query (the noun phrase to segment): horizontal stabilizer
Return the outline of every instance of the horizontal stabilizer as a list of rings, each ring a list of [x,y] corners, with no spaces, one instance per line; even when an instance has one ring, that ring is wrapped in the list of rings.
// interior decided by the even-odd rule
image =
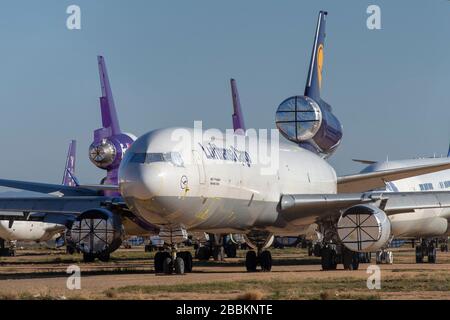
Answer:
[[[357,159],[353,159],[351,160],[358,163],[367,164],[374,164],[378,162],[378,161],[371,160]]]
[[[393,181],[435,172],[450,169],[450,162],[446,157],[445,161],[434,164],[400,168],[364,173],[339,177],[337,181],[338,185],[338,192],[343,193],[362,192],[384,187],[386,181]]]

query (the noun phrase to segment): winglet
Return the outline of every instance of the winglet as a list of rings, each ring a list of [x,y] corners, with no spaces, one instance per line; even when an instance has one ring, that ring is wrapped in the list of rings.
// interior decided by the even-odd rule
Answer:
[[[325,32],[326,22],[325,17],[328,13],[325,11],[320,11],[319,14],[315,36],[314,44],[309,69],[306,87],[305,88],[305,95],[319,102],[320,97],[320,93],[322,82],[322,76],[324,56],[324,50]]]
[[[110,129],[110,135],[114,135],[120,133],[120,130],[118,118],[115,106],[111,88],[106,67],[105,60],[103,56],[98,56],[98,63],[99,71],[102,93],[102,97],[100,97],[101,112],[103,128]]]
[[[233,124],[233,128],[235,132],[239,132],[241,133],[245,132],[245,127],[240,101],[238,90],[236,85],[236,81],[235,79],[231,79],[230,81],[232,94],[233,108],[233,113],[232,118]]]
[[[65,186],[78,186],[79,184],[75,176],[75,172],[76,152],[76,141],[72,140],[69,145],[69,147],[64,172],[62,184]]]

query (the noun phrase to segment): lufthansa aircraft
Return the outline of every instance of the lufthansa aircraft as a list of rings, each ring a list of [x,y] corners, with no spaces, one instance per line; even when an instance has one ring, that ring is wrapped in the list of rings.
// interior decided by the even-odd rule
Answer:
[[[450,161],[445,159],[437,163],[385,170],[340,177],[325,159],[338,147],[342,137],[341,125],[328,104],[320,98],[323,66],[326,12],[320,12],[318,21],[308,77],[304,96],[295,96],[287,99],[278,107],[276,120],[278,129],[290,142],[280,142],[276,152],[271,153],[277,165],[273,171],[261,158],[261,152],[252,146],[275,146],[277,141],[240,133],[225,134],[215,130],[203,131],[197,128],[170,128],[155,130],[141,136],[129,148],[121,162],[118,174],[119,186],[107,185],[64,187],[40,183],[41,190],[59,189],[66,196],[58,198],[26,198],[0,199],[0,210],[58,212],[77,214],[80,225],[97,221],[105,227],[100,230],[84,230],[93,239],[92,232],[102,232],[106,243],[99,249],[106,252],[120,243],[124,218],[131,216],[154,226],[171,250],[155,255],[155,271],[169,273],[183,273],[189,262],[189,252],[177,252],[177,245],[186,240],[187,232],[205,232],[215,234],[245,234],[246,242],[254,249],[247,252],[246,265],[248,271],[256,271],[258,264],[264,272],[272,269],[271,251],[266,250],[276,235],[298,235],[306,232],[315,224],[323,235],[322,266],[325,270],[336,268],[339,246],[343,250],[342,259],[345,268],[357,268],[357,252],[372,252],[384,247],[390,241],[392,228],[390,216],[420,209],[433,209],[450,207],[450,192],[401,192],[367,191],[383,187],[386,181],[393,181],[450,168]],[[116,191],[120,190],[121,197],[103,194],[103,190]],[[15,186],[26,190],[33,183],[19,182]]]

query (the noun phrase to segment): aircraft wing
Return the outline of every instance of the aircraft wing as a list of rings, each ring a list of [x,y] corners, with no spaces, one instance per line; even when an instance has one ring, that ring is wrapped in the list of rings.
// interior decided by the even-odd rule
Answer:
[[[34,182],[22,181],[14,180],[0,179],[0,186],[5,187],[36,192],[41,193],[52,194],[64,196],[95,196],[99,195],[99,191],[118,191],[118,186],[108,185],[88,185],[72,186],[68,186],[57,184],[53,184]]]
[[[435,192],[380,192],[375,192],[338,194],[286,195],[282,195],[279,207],[279,217],[286,222],[297,223],[304,223],[332,216],[340,216],[341,211],[358,204],[372,204],[382,209],[388,215],[407,212],[411,212],[415,209],[423,209],[446,208],[450,207],[450,192],[445,191]]]
[[[123,203],[121,198],[115,198],[103,196],[93,196],[73,197],[68,196],[64,197],[26,197],[0,198],[0,216],[7,217],[15,217],[19,218],[27,215],[31,212],[55,213],[62,214],[79,214],[89,209],[96,208],[110,204],[122,205]]]
[[[450,169],[450,161],[446,158],[445,161],[430,165],[425,165],[401,168],[392,169],[380,171],[364,173],[339,177],[337,181],[338,185],[338,193],[343,193],[362,192],[379,188],[384,187],[386,181],[393,181],[411,177],[435,172],[443,170]]]

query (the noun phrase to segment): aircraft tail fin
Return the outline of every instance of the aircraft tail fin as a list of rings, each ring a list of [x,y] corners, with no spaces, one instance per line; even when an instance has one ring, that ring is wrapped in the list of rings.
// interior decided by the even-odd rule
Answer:
[[[313,99],[318,102],[320,101],[320,94],[322,83],[322,76],[324,56],[324,48],[326,21],[325,16],[326,18],[327,12],[325,11],[320,11],[319,14],[315,36],[314,44],[312,52],[307,81],[305,89],[305,95]]]
[[[450,144],[449,147],[447,157],[450,157]]]
[[[103,56],[98,56],[98,63],[102,94],[100,98],[101,112],[103,128],[110,130],[110,135],[114,135],[120,133],[120,128],[117,114],[115,106],[111,88],[106,66],[105,60]]]
[[[64,172],[62,184],[65,186],[78,186],[79,184],[77,179],[75,176],[76,151],[76,141],[72,140],[69,145],[69,147]]]
[[[232,94],[233,108],[233,113],[232,118],[233,124],[233,128],[235,132],[239,132],[240,131],[242,133],[246,131],[245,127],[244,120],[241,107],[239,95],[235,79],[231,79],[230,81]]]

